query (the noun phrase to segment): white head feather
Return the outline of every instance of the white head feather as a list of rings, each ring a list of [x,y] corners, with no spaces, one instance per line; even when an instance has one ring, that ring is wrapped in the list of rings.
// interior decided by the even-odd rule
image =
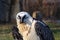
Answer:
[[[19,15],[22,19],[25,15],[25,18],[23,20],[24,22],[23,23],[31,25],[32,23],[33,18],[30,16],[28,12],[20,12],[16,15],[16,19],[17,23],[21,24],[20,23],[20,19],[21,20],[19,17]]]

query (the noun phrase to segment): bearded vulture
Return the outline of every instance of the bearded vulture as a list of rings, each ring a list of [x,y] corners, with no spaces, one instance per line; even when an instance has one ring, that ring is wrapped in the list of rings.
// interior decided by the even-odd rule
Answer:
[[[16,40],[16,39],[19,40],[54,40],[53,33],[52,32],[46,24],[42,21],[37,20],[32,18],[29,14],[30,13],[26,12],[22,11],[23,12],[19,12],[16,16],[16,18],[17,26],[12,28],[14,29],[11,31],[13,31],[13,35],[15,39]]]

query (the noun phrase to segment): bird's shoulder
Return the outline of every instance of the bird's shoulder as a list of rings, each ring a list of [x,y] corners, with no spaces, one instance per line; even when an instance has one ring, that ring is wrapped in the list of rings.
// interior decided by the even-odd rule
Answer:
[[[42,40],[54,40],[54,38],[52,32],[49,27],[49,26],[45,24],[45,23],[41,21],[37,21],[35,24],[35,29],[38,36],[42,38]]]

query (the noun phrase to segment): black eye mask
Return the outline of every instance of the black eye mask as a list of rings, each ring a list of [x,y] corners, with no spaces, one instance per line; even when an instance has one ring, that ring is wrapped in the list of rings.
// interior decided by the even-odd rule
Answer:
[[[25,19],[26,17],[26,15],[24,15],[22,19]]]

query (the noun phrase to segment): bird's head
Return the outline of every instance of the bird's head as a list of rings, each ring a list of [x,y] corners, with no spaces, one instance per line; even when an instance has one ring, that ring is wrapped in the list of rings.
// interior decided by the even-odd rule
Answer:
[[[33,19],[28,13],[29,12],[20,12],[16,15],[16,19],[19,24],[26,23],[24,24],[28,23],[26,24],[31,24]]]

